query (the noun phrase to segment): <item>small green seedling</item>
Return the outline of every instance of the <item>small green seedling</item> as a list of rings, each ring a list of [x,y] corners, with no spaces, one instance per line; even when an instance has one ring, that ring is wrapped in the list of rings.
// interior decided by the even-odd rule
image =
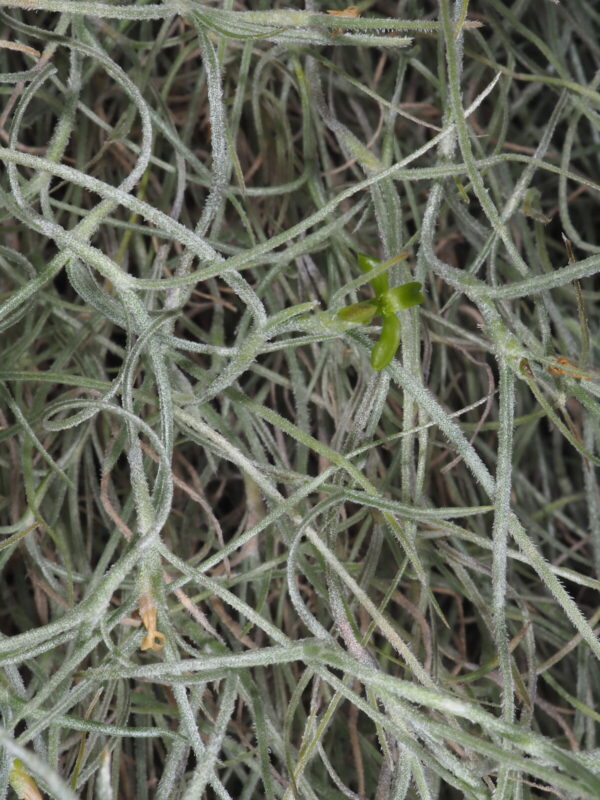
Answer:
[[[374,370],[382,370],[392,361],[400,342],[400,323],[395,312],[423,303],[424,299],[420,282],[409,282],[390,289],[387,272],[382,272],[369,281],[375,292],[375,299],[355,303],[340,310],[337,315],[341,320],[362,324],[369,324],[375,316],[382,316],[383,320],[381,334],[372,351],[371,364]],[[363,272],[369,272],[382,264],[380,260],[364,254],[358,254],[359,266]],[[389,267],[399,259],[390,260]]]

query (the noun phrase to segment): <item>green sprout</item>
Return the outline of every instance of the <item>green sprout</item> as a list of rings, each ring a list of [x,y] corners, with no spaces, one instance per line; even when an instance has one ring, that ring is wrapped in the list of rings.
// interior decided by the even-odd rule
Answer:
[[[340,310],[337,315],[341,320],[362,324],[369,324],[375,316],[381,316],[383,320],[381,334],[372,351],[371,364],[374,370],[382,370],[392,361],[400,342],[400,323],[395,312],[423,303],[424,299],[420,282],[409,282],[390,289],[387,272],[382,272],[369,280],[375,294],[375,298],[355,303]],[[380,260],[362,253],[358,257],[358,264],[363,272],[370,272],[382,264]],[[405,258],[407,254],[402,255],[390,261],[387,268],[401,258]]]

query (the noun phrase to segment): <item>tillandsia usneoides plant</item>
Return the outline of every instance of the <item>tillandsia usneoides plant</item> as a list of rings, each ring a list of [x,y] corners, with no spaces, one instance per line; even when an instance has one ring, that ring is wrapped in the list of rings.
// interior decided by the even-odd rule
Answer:
[[[598,209],[599,196],[600,14],[595,3],[546,0],[323,3],[258,2],[6,0],[0,7],[0,226],[0,800],[343,800],[519,800],[600,798],[598,591],[600,587]]]

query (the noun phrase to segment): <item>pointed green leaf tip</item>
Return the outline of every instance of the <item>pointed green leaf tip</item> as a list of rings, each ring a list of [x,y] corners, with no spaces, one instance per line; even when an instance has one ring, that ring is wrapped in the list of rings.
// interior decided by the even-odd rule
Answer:
[[[409,282],[399,286],[389,289],[381,299],[382,303],[382,309],[389,313],[409,308],[424,302],[424,296],[421,290],[421,282]]]
[[[368,272],[380,265],[382,263],[380,259],[375,258],[361,252],[358,256],[358,262],[360,269],[364,272]],[[378,296],[387,291],[389,286],[387,273],[382,273],[369,281],[377,296]]]

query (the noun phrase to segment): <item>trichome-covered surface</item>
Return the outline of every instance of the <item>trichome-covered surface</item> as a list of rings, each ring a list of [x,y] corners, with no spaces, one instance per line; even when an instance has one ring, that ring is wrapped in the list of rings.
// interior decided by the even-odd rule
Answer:
[[[598,640],[600,571],[598,316],[600,127],[600,9],[591,1],[366,2],[349,10],[311,2],[78,2],[66,0],[4,0],[0,14],[1,176],[0,543],[0,797],[162,800],[203,798],[340,800],[590,798],[600,797]],[[381,259],[391,284],[422,282],[426,303],[399,313],[402,341],[395,360],[379,373],[369,366],[380,319],[365,327],[338,317],[341,308],[372,296],[368,275],[356,267],[359,252]]]

